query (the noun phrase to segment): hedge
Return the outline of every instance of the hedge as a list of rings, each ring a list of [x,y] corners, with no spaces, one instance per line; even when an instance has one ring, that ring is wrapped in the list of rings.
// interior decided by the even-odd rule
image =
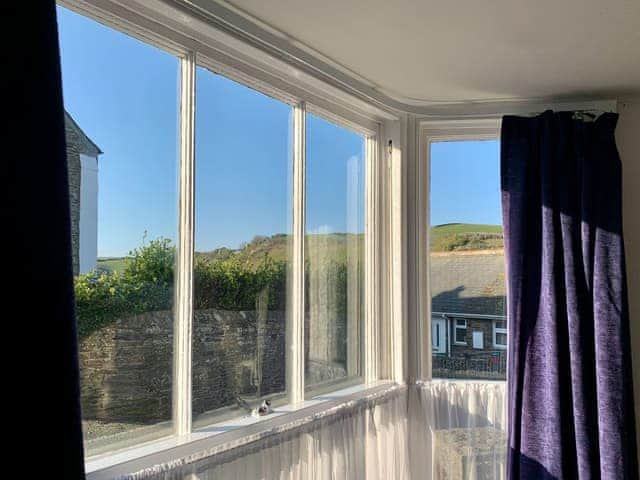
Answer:
[[[79,337],[84,337],[112,323],[119,318],[151,311],[171,310],[173,302],[175,248],[169,239],[160,238],[141,248],[133,250],[122,272],[108,272],[94,271],[75,277],[75,290]],[[244,311],[256,309],[257,300],[266,298],[268,310],[286,310],[287,263],[283,261],[276,261],[267,256],[255,266],[244,263],[234,256],[221,260],[209,260],[204,257],[196,256],[194,267],[194,309],[214,309]],[[339,287],[347,282],[347,269],[345,264],[330,261],[315,269],[330,269],[326,274],[338,284],[335,290],[339,297],[335,299],[338,312],[346,311],[346,289]]]

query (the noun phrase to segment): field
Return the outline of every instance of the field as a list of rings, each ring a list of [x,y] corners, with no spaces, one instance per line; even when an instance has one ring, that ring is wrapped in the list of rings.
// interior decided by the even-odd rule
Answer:
[[[105,271],[110,273],[123,271],[128,261],[127,257],[103,257],[97,259],[97,270],[101,271]]]
[[[431,251],[435,252],[458,251],[481,250],[499,249],[503,248],[502,225],[473,224],[453,223],[434,226],[431,230]]]

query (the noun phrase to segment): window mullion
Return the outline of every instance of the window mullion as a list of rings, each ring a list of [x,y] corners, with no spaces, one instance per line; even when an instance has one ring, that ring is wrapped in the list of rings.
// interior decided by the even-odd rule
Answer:
[[[365,256],[364,273],[365,279],[364,302],[365,308],[364,331],[364,379],[367,384],[378,379],[378,327],[380,304],[379,270],[375,260],[379,257],[379,164],[377,157],[377,139],[369,136],[366,140],[365,165],[366,170],[365,187]]]
[[[304,351],[305,285],[305,203],[306,182],[305,177],[306,149],[305,145],[306,133],[306,109],[303,101],[293,107],[293,210],[292,271],[290,288],[291,292],[291,303],[287,317],[287,377],[289,401],[293,404],[304,402]]]
[[[192,421],[191,391],[193,300],[194,215],[194,148],[195,136],[194,132],[195,116],[195,53],[189,52],[181,61],[180,106],[180,155],[179,178],[180,188],[179,197],[177,257],[176,266],[177,270],[176,283],[175,322],[173,368],[173,412],[174,432],[179,435],[190,434]]]

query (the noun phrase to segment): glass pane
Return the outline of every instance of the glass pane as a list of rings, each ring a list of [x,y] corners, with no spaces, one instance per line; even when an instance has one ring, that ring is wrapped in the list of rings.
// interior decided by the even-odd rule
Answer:
[[[196,74],[197,103],[196,114],[196,205],[193,348],[193,418],[196,427],[248,412],[241,405],[254,408],[264,400],[276,402],[285,396],[285,340],[287,292],[287,272],[290,256],[290,208],[291,174],[290,129],[292,107],[199,67]]]
[[[363,260],[364,248],[364,186],[365,170],[364,155],[365,137],[307,113],[306,192],[306,251],[305,381],[309,396],[315,394],[321,386],[329,388],[342,380],[357,378],[361,373],[364,270]]]
[[[505,276],[501,214],[499,141],[451,141],[431,144],[430,226],[430,275],[433,321],[446,321],[445,334],[453,336],[455,341],[442,341],[442,348],[433,351],[432,375],[436,378],[487,379],[499,380],[506,378],[506,350],[496,349],[492,341],[494,324],[506,327],[505,314]],[[485,340],[472,343],[473,338]],[[466,329],[455,328],[465,324]]]
[[[79,337],[81,397],[86,454],[91,455],[171,433],[174,270],[174,252],[177,228],[177,104],[179,63],[175,57],[63,8],[57,8],[58,14],[65,110],[65,126],[71,205],[73,256]]]
[[[496,333],[496,342],[498,345],[502,345],[506,346],[507,344],[507,334],[503,333]]]

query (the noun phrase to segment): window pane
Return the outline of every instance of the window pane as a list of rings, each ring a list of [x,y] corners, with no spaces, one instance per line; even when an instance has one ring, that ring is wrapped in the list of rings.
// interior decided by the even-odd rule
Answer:
[[[171,431],[174,267],[177,214],[177,103],[179,62],[175,57],[65,9],[58,7],[58,14],[65,110],[65,126],[71,205],[73,256],[79,337],[82,413],[86,453],[91,455],[166,434]]]
[[[357,377],[361,374],[361,334],[364,311],[363,306],[364,267],[363,263],[364,243],[364,150],[365,140],[362,136],[307,113],[306,192],[306,254],[305,383],[310,395],[317,391],[320,385],[327,387],[342,379]]]
[[[494,333],[494,327],[505,326],[505,278],[500,196],[499,141],[454,141],[431,143],[430,190],[430,279],[432,302],[432,335],[435,323],[447,322],[445,332],[453,337],[453,341],[443,339],[438,349],[433,349],[432,376],[436,378],[506,379],[506,350],[495,348],[492,338],[498,346],[507,335]]]
[[[252,408],[266,398],[276,402],[285,393],[285,339],[287,292],[287,269],[289,264],[291,167],[290,130],[292,107],[199,67],[196,74],[197,103],[196,114],[196,208],[193,347],[193,413],[195,426],[206,425],[225,416],[236,416],[246,412],[237,406],[246,401]]]
[[[496,333],[496,342],[498,345],[502,345],[506,346],[507,344],[507,334],[503,333]]]

